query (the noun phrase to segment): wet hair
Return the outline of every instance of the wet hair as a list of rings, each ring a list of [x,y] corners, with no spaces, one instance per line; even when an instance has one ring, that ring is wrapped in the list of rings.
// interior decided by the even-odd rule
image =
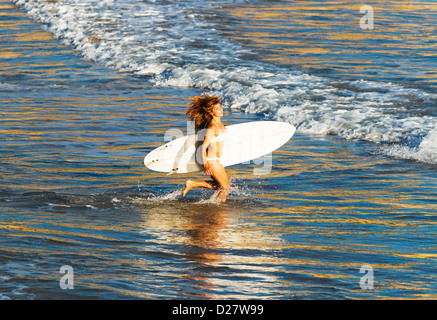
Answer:
[[[188,104],[188,110],[186,111],[186,115],[190,121],[194,121],[195,127],[195,132],[198,132],[200,130],[208,128],[210,123],[213,118],[213,110],[214,106],[221,102],[219,96],[210,96],[204,93],[202,96],[196,96],[188,98],[193,101]]]

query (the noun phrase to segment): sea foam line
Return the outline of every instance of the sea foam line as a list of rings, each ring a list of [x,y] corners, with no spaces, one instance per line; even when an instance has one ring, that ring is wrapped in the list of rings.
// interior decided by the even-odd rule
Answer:
[[[241,58],[248,50],[219,35],[214,25],[202,16],[202,7],[191,8],[194,4],[190,2],[164,6],[154,2],[121,1],[69,0],[54,2],[23,0],[13,0],[19,5],[34,19],[45,24],[50,32],[67,44],[75,48],[86,60],[98,62],[110,68],[143,76],[148,75],[150,80],[159,86],[207,88],[223,97],[228,107],[250,113],[264,114],[266,117],[287,122],[295,126],[299,132],[324,135],[337,135],[347,139],[359,139],[391,146],[384,149],[386,154],[435,164],[437,154],[429,141],[433,141],[432,130],[437,127],[437,119],[424,113],[412,114],[406,107],[409,101],[421,100],[429,104],[437,103],[437,96],[418,89],[406,88],[396,84],[365,80],[351,81],[340,87],[333,86],[331,79],[286,69],[268,63],[245,60]],[[416,141],[416,145],[411,145],[411,141]]]

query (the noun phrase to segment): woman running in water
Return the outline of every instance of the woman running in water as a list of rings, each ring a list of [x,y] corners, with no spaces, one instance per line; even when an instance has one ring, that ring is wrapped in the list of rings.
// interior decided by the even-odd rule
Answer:
[[[207,130],[202,145],[202,158],[205,174],[211,176],[212,181],[202,181],[186,180],[182,195],[185,196],[189,190],[198,187],[202,187],[214,190],[219,190],[218,196],[222,203],[226,202],[230,186],[227,174],[223,166],[220,162],[220,158],[222,154],[223,146],[223,139],[226,129],[221,120],[223,114],[223,110],[220,103],[220,98],[216,96],[210,96],[205,94],[202,96],[197,96],[189,98],[192,100],[186,113],[189,120],[194,121],[196,134],[201,130]]]

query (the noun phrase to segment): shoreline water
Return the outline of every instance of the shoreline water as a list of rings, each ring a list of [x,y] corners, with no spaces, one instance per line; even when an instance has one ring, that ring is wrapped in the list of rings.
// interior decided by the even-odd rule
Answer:
[[[184,110],[187,96],[200,93],[196,88],[162,87],[149,83],[147,79],[117,72],[83,60],[70,48],[62,44],[11,4],[2,2],[0,8],[4,21],[0,30],[2,51],[0,76],[2,108],[1,119],[3,139],[1,147],[0,224],[0,299],[436,299],[437,279],[433,270],[437,256],[434,239],[436,234],[437,185],[434,166],[385,156],[380,153],[378,145],[331,136],[321,136],[298,133],[282,148],[273,153],[273,172],[256,178],[253,174],[254,165],[229,167],[233,188],[227,205],[218,205],[209,199],[212,193],[198,190],[182,199],[180,192],[187,175],[167,176],[149,171],[141,163],[146,153],[162,143],[165,132],[171,128],[186,129]],[[227,108],[224,119],[227,124],[265,119],[263,114],[250,114]],[[65,265],[74,267],[75,287],[72,291],[60,288],[60,268]],[[373,266],[375,281],[373,290],[363,290],[360,286],[362,265]]]

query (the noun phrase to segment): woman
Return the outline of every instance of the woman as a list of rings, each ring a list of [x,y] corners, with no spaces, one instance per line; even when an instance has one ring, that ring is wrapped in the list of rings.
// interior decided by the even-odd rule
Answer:
[[[223,114],[223,110],[221,106],[219,97],[215,96],[210,96],[205,94],[202,96],[197,96],[190,98],[192,100],[186,113],[189,120],[194,121],[196,134],[201,130],[207,130],[202,145],[202,158],[205,174],[210,175],[213,181],[196,181],[188,179],[182,192],[183,198],[191,188],[202,187],[214,190],[219,190],[218,196],[222,203],[226,202],[230,186],[227,174],[223,166],[220,162],[220,158],[222,154],[223,146],[223,136],[226,132],[226,128],[221,121]]]

